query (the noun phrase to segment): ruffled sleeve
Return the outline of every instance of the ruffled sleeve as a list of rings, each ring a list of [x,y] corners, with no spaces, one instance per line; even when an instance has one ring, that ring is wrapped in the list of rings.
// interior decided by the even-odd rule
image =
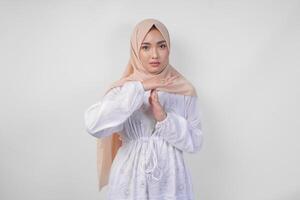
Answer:
[[[180,150],[190,153],[194,153],[198,152],[201,148],[203,142],[203,138],[201,124],[201,113],[198,100],[198,97],[194,96],[184,96],[185,108],[184,116],[179,115],[173,111],[167,111],[167,117],[162,121],[158,121],[155,126],[156,129],[159,135],[167,141],[167,142]]]
[[[123,124],[130,116],[133,112],[140,108],[143,103],[143,98],[145,90],[141,82],[139,81],[129,81],[119,87],[116,87],[110,90],[102,99],[102,100],[95,104],[90,106],[84,113],[84,118],[86,130],[89,134],[98,138],[108,136],[114,132],[118,132],[123,130]]]

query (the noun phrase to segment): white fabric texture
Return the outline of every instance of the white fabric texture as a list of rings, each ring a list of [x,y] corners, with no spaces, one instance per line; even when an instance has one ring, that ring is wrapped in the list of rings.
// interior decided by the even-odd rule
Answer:
[[[104,137],[117,131],[121,133],[122,145],[117,153],[112,165],[109,178],[107,200],[144,200],[148,199],[152,200],[195,200],[194,191],[189,170],[184,161],[183,152],[192,153],[198,152],[201,148],[203,140],[201,125],[201,115],[197,96],[188,96],[160,91],[158,91],[159,100],[168,116],[162,121],[156,122],[149,110],[149,104],[148,99],[151,91],[145,91],[140,81],[129,81],[122,86],[113,88],[97,103],[89,107],[85,112],[85,123],[87,132],[96,137]]]

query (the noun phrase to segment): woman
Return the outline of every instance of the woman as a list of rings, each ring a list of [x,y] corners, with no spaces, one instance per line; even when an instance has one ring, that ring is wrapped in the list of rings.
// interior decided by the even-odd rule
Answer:
[[[146,19],[136,24],[131,37],[131,49],[130,60],[122,78],[111,85],[101,100],[87,109],[85,113],[85,123],[87,132],[98,139],[98,157],[99,191],[108,183],[107,199],[112,200],[141,200],[152,199],[158,200],[169,199],[176,200],[180,199],[189,200],[194,199],[193,187],[190,174],[183,158],[183,152],[190,153],[195,153],[199,151],[203,142],[197,93],[195,89],[189,81],[169,64],[170,40],[167,28],[160,21],[153,19]]]

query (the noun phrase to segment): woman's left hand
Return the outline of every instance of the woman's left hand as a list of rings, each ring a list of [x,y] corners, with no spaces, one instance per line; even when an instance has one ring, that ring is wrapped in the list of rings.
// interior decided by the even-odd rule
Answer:
[[[158,92],[154,89],[153,88],[150,92],[149,101],[152,112],[152,113],[154,117],[157,121],[161,121],[165,119],[167,115],[159,101],[157,93]]]

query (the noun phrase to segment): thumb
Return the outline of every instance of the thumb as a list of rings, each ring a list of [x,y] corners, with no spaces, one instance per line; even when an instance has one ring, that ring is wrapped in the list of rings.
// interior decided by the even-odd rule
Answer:
[[[156,89],[151,89],[150,94],[151,96],[155,90]]]
[[[148,99],[150,104],[152,105],[153,96],[152,95],[152,89],[151,91]]]

